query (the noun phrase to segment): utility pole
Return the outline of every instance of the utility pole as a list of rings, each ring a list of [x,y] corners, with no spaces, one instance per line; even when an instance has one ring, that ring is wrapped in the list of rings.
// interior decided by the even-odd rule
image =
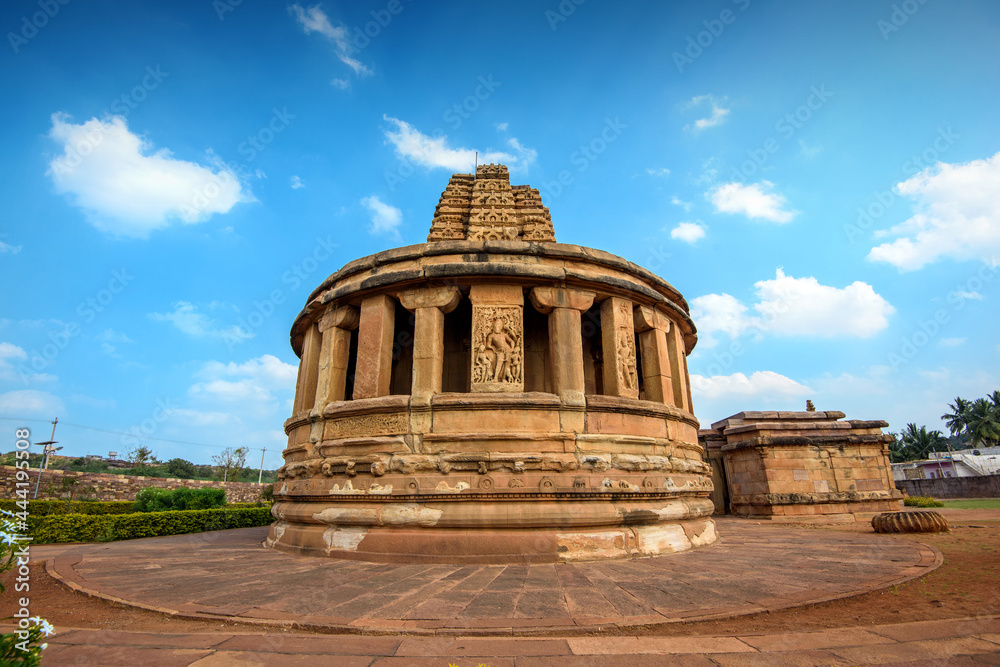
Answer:
[[[54,437],[56,426],[58,422],[57,416],[52,422],[53,426],[49,442],[37,443],[43,447],[42,455],[42,459],[39,464],[39,471],[33,498],[37,500],[37,495],[43,470],[47,467],[47,461],[50,447],[55,444]]]
[[[262,483],[262,471],[264,460],[264,456],[266,449],[267,448],[262,448],[262,455],[260,467],[259,472],[258,484]]]

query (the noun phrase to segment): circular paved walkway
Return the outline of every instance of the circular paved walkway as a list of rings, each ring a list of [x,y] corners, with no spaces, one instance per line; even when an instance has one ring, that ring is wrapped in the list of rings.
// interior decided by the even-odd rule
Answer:
[[[627,561],[526,565],[387,564],[296,556],[262,548],[266,527],[68,547],[48,562],[50,573],[74,588],[123,603],[192,618],[232,617],[240,622],[282,624],[363,632],[400,632],[438,634],[583,633],[610,626],[629,627],[731,616],[818,602],[863,593],[921,576],[940,565],[942,556],[930,547],[892,536],[772,526],[723,517],[717,521],[722,540],[716,545],[680,554]]]

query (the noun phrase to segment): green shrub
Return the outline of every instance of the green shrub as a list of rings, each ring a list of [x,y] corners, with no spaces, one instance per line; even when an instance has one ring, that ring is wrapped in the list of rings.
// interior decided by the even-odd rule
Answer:
[[[28,500],[28,516],[41,516],[73,514],[97,515],[114,514],[127,514],[133,512],[133,503],[129,501],[74,501],[70,503],[65,500]],[[0,509],[11,511],[21,511],[16,500],[0,500]]]
[[[203,488],[199,489],[181,488],[170,490],[154,487],[148,487],[141,490],[136,496],[134,511],[139,512],[157,512],[175,510],[209,509],[219,507],[225,504],[225,490],[220,488]]]
[[[28,516],[28,535],[34,539],[34,544],[77,542],[111,541],[180,534],[245,527],[263,526],[272,522],[269,507],[253,508],[189,510],[156,512],[141,512],[123,515],[68,515]]]
[[[923,507],[923,508],[930,507],[944,507],[945,504],[931,497],[919,496],[912,497],[908,497],[904,499],[904,506]]]

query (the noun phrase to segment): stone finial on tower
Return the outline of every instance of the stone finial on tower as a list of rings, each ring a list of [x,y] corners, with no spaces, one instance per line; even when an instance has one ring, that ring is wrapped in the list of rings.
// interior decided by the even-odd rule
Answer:
[[[470,174],[453,174],[437,205],[427,242],[450,240],[504,240],[534,242],[556,242],[550,212],[542,203],[539,191],[526,185],[510,186],[508,167],[501,164],[478,165],[475,177]]]

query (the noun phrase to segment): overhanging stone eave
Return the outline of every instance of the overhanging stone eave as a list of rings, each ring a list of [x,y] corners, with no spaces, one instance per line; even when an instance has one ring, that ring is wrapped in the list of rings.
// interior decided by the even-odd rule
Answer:
[[[352,261],[330,276],[311,293],[305,306],[294,319],[290,335],[290,343],[296,355],[301,356],[301,334],[306,321],[319,309],[329,302],[375,290],[405,289],[408,285],[459,278],[503,277],[550,281],[572,287],[603,286],[609,294],[639,295],[670,310],[679,320],[688,354],[695,347],[698,338],[696,326],[690,316],[688,303],[671,284],[650,271],[613,254],[579,245],[547,242],[499,241],[456,241],[431,242],[390,249]],[[577,260],[583,263],[608,267],[635,276],[648,283],[633,282],[610,276],[586,275],[571,267],[565,268],[502,261],[505,255],[546,257]],[[438,257],[455,254],[458,261],[433,264],[420,268],[380,271],[393,265],[427,257]],[[365,271],[373,272],[371,276],[359,284],[333,288],[338,282]]]
[[[883,434],[879,435],[841,435],[819,436],[763,436],[726,444],[720,448],[722,452],[726,452],[755,447],[782,446],[835,446],[845,444],[888,443],[893,441],[895,437],[890,434]]]
[[[641,266],[608,252],[584,246],[554,242],[497,241],[478,241],[455,240],[423,243],[389,249],[351,261],[332,274],[311,293],[307,301],[311,301],[336,282],[357,273],[390,263],[418,258],[451,254],[516,254],[572,258],[593,261],[634,273],[660,286],[672,294],[672,300],[681,303],[686,311],[689,306],[678,290],[660,276]]]

